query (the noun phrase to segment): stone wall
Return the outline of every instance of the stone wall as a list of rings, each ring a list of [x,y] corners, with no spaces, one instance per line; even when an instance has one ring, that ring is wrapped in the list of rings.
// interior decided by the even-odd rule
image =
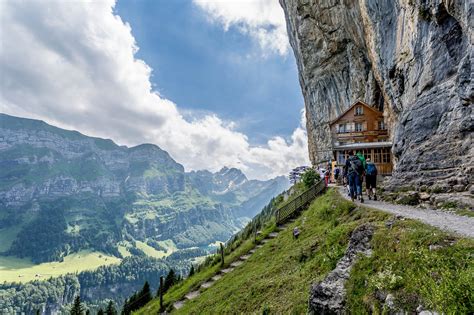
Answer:
[[[288,32],[298,65],[300,83],[305,100],[310,158],[314,164],[330,157],[331,139],[328,122],[335,118],[358,99],[383,110],[393,143],[395,170],[391,181],[392,185],[438,184],[448,190],[454,185],[463,185],[466,190],[473,181],[474,149],[472,145],[474,88],[472,83],[474,55],[472,47],[474,17],[472,1],[451,0],[280,0],[286,16]]]

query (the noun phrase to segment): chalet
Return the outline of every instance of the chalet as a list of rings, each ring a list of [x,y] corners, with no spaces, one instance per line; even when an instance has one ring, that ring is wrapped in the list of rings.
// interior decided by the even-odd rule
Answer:
[[[336,165],[343,166],[348,156],[349,151],[362,152],[365,157],[370,159],[376,164],[379,175],[391,175],[392,171],[392,165],[391,148],[392,144],[389,140],[388,132],[384,120],[383,113],[376,109],[360,101],[357,101],[338,117],[330,123],[330,127],[333,141],[333,153]]]

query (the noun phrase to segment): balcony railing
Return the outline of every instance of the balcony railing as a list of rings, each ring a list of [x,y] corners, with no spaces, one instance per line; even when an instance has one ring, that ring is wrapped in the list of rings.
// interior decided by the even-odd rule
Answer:
[[[386,129],[382,130],[359,130],[351,129],[349,130],[337,130],[332,134],[340,135],[342,135],[341,134],[350,136],[351,134],[362,135],[387,135],[388,133],[388,131]]]

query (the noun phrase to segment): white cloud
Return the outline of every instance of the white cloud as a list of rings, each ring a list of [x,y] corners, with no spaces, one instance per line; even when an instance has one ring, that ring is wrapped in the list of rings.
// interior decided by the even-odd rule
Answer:
[[[216,170],[224,166],[241,168],[250,178],[267,178],[286,173],[291,167],[308,163],[306,137],[303,125],[298,127],[287,142],[282,137],[275,137],[262,147],[251,146],[246,135],[235,130],[234,122],[226,122],[213,114],[202,115],[198,118],[185,118],[173,102],[162,97],[152,89],[150,78],[152,70],[144,61],[134,58],[138,48],[129,25],[113,14],[114,0],[93,2],[63,1],[0,1],[0,74],[0,111],[14,115],[42,119],[50,123],[64,128],[75,129],[89,135],[111,138],[121,144],[134,145],[146,142],[155,143],[168,152],[188,170],[197,169]]]
[[[219,23],[227,30],[231,27],[235,27],[245,34],[248,34],[258,42],[264,51],[270,51],[275,52],[281,55],[286,55],[289,49],[289,44],[286,27],[284,13],[277,0],[193,0],[194,3],[208,14],[210,20]]]

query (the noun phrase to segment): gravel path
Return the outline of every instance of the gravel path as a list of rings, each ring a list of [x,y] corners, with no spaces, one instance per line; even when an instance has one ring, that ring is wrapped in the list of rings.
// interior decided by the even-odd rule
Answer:
[[[422,209],[409,206],[391,204],[386,202],[369,200],[364,195],[364,201],[363,205],[368,207],[373,208],[411,219],[414,219],[449,232],[453,232],[466,237],[474,238],[474,217],[461,216],[438,210],[428,209]],[[350,200],[344,188],[340,187],[339,192],[345,199]]]

